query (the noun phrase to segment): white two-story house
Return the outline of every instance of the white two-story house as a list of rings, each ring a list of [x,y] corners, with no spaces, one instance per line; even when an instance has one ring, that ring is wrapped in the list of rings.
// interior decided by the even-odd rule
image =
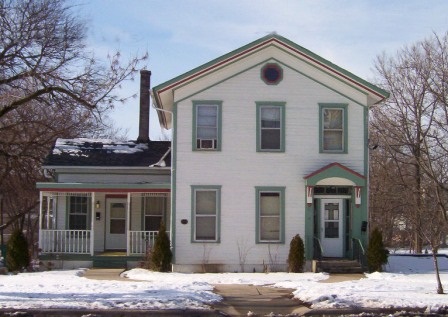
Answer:
[[[290,241],[297,233],[304,239],[307,261],[324,257],[344,259],[353,258],[368,240],[368,119],[369,107],[387,98],[388,93],[279,35],[270,34],[151,89],[153,107],[157,109],[161,126],[174,132],[172,142],[156,142],[148,140],[149,72],[142,71],[141,107],[139,140],[123,144],[98,140],[58,140],[44,167],[53,177],[53,182],[38,183],[41,194],[40,246],[42,251],[41,258],[49,260],[62,259],[66,267],[79,265],[88,266],[113,261],[105,255],[122,257],[117,265],[136,263],[141,260],[154,237],[161,222],[165,222],[171,238],[174,271],[185,272],[221,271],[242,272],[286,270]]]
[[[297,233],[303,238],[308,261],[316,257],[349,258],[354,256],[354,249],[366,244],[368,213],[368,108],[388,97],[388,93],[277,34],[271,34],[157,86],[152,89],[153,103],[157,107],[160,121],[165,128],[173,128],[171,203],[172,211],[170,229],[174,256],[173,269],[180,272],[203,271],[242,271],[285,270],[290,241]]]

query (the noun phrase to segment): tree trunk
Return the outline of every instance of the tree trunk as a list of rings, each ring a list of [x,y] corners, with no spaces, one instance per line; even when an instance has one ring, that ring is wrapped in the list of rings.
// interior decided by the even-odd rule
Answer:
[[[437,249],[433,248],[432,247],[432,251],[435,271],[436,272],[437,286],[437,294],[444,294],[443,286],[441,281],[440,276],[438,264],[437,253]]]
[[[418,254],[422,254],[423,244],[423,242],[418,232],[415,232],[414,237],[415,235],[413,249],[414,249],[414,253]]]

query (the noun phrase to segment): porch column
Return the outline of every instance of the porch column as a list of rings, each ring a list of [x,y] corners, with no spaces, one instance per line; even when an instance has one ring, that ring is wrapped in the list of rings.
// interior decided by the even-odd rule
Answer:
[[[127,203],[126,218],[126,222],[127,228],[126,232],[127,242],[126,240],[127,246],[127,250],[126,248],[127,256],[131,255],[130,254],[131,245],[130,234],[130,230],[131,228],[130,223],[130,219],[131,201],[131,194],[129,191],[127,194]]]
[[[354,186],[355,192],[355,203],[356,207],[359,207],[361,204],[361,193],[362,187],[360,186]]]
[[[91,221],[90,240],[90,253],[92,257],[94,254],[94,237],[95,211],[95,192],[92,192],[91,195]]]
[[[42,191],[39,191],[39,203],[40,201],[39,208],[39,244],[39,248],[40,248],[42,241],[42,235],[43,211],[43,195]],[[3,213],[3,210],[2,211]]]

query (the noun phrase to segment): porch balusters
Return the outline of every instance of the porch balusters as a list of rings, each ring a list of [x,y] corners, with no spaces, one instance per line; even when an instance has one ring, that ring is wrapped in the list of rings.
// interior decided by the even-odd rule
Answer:
[[[42,253],[65,253],[88,254],[91,252],[91,230],[41,230],[41,242],[40,247]]]
[[[154,244],[158,231],[129,231],[130,240],[130,244],[129,253],[132,255],[142,255],[146,253],[149,247],[150,249]],[[166,233],[169,234],[169,232]]]

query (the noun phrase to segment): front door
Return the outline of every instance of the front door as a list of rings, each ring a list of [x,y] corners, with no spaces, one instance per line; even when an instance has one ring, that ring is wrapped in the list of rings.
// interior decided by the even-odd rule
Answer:
[[[127,215],[126,209],[127,203],[126,199],[121,199],[116,198],[107,200],[106,221],[106,237],[105,248],[108,250],[126,250],[126,213]]]
[[[343,257],[343,213],[343,199],[321,199],[321,237],[323,252],[323,256],[328,257]]]

